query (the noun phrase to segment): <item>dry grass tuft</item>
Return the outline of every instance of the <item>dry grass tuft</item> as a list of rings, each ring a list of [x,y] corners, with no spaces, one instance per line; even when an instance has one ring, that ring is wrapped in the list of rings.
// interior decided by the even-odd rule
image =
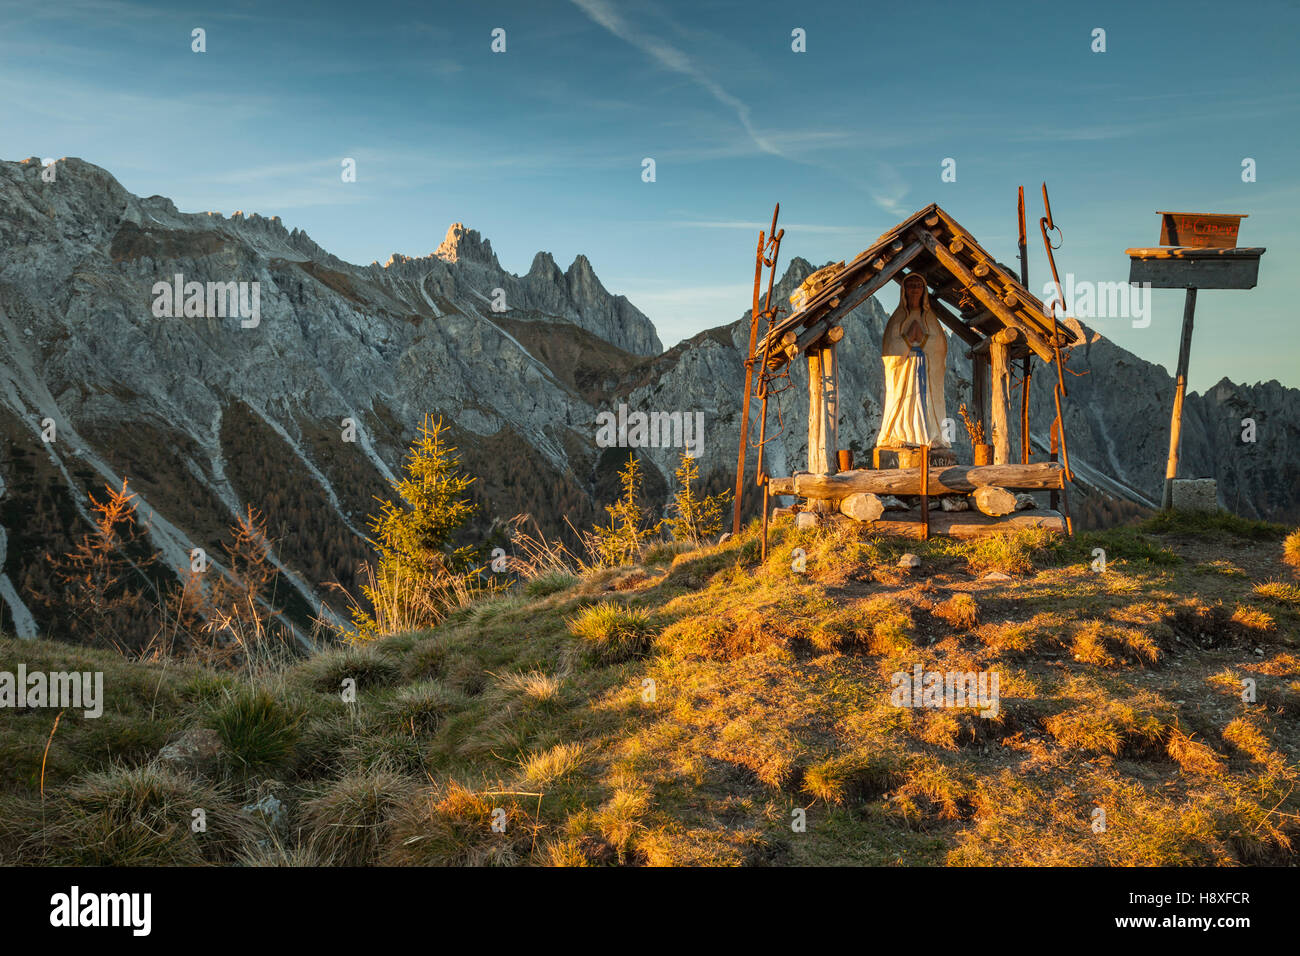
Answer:
[[[955,629],[961,631],[973,629],[979,624],[980,616],[980,610],[978,602],[969,594],[959,593],[936,605],[932,612],[935,617],[945,621]]]
[[[649,648],[653,637],[653,614],[644,608],[629,608],[613,601],[603,601],[585,608],[569,622],[569,630],[579,641],[582,655],[587,659],[602,664],[616,664],[644,655]]]
[[[304,804],[303,815],[305,828],[311,835],[310,849],[322,866],[361,866],[374,864],[389,836],[392,814],[411,798],[417,786],[414,782],[397,774],[381,771],[368,774],[351,774],[330,783],[326,788]]]

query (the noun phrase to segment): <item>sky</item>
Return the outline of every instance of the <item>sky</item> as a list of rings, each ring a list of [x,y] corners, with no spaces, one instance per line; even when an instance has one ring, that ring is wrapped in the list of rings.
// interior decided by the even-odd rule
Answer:
[[[1300,386],[1300,324],[1287,281],[1300,246],[1300,2],[1045,3],[932,3],[594,0],[450,3],[179,3],[0,0],[0,159],[76,156],[108,169],[132,193],[169,196],[183,210],[275,214],[339,257],[360,264],[431,253],[456,221],[489,238],[504,268],[522,274],[542,249],[563,266],[585,253],[606,287],[627,297],[654,321],[665,345],[737,318],[749,307],[757,233],[781,202],[781,272],[794,255],[819,264],[851,258],[915,209],[936,201],[1004,263],[1016,264],[1016,186],[1026,189],[1032,290],[1041,295],[1049,275],[1037,223],[1045,180],[1058,227],[1057,267],[1076,284],[1127,281],[1127,248],[1157,245],[1160,210],[1244,214],[1240,245],[1267,247],[1255,290],[1199,293],[1189,387],[1202,391],[1221,379]],[[1177,356],[1184,293],[1151,291],[1149,318],[1079,314],[1087,324],[1143,358],[1172,369]],[[356,182],[342,181],[345,159],[355,160]],[[193,51],[195,28],[204,31],[205,53]],[[504,30],[504,52],[493,51],[496,30]]]

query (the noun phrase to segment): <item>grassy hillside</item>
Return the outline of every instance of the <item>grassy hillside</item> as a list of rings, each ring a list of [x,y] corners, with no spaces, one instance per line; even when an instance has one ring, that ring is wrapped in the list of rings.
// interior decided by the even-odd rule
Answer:
[[[775,525],[768,562],[759,563],[756,532],[693,552],[659,548],[643,566],[540,579],[457,612],[439,627],[248,674],[125,662],[114,652],[0,639],[0,669],[103,670],[107,705],[99,720],[52,710],[0,710],[0,863],[491,864],[1295,864],[1300,846],[1300,587],[1283,558],[1282,529],[1226,518],[1168,519],[1060,542],[1033,533],[973,544],[882,540]],[[893,706],[890,676],[923,670],[997,672],[999,712]],[[155,756],[175,734],[207,728],[221,749],[208,766],[180,770]],[[346,677],[358,683],[355,704],[339,695]],[[1256,702],[1242,701],[1243,678],[1255,681]],[[921,558],[914,570],[897,566],[905,550]],[[203,809],[207,830],[194,833],[194,810]],[[1095,548],[1105,549],[1106,569],[1094,571]]]

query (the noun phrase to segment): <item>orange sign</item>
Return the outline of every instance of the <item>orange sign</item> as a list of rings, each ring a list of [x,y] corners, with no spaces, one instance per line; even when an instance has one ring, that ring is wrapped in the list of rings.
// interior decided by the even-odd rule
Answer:
[[[1240,222],[1247,214],[1203,214],[1166,212],[1160,211],[1162,225],[1159,243],[1163,246],[1178,246],[1198,248],[1236,248]]]

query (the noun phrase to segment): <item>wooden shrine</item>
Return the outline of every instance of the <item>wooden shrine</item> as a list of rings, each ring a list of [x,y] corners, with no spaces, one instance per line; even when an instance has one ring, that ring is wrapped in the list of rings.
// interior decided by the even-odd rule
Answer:
[[[1069,472],[1068,461],[1029,461],[1029,383],[1034,359],[1055,366],[1057,416],[1052,424],[1052,460],[1063,437],[1059,400],[1064,393],[1061,351],[1076,343],[1076,336],[1025,287],[1023,198],[1021,204],[1022,278],[1017,278],[937,204],[928,205],[890,230],[851,261],[818,271],[792,299],[793,313],[780,318],[772,308],[769,282],[766,335],[757,338],[757,279],[749,365],[770,378],[799,358],[807,362],[809,375],[808,470],[784,477],[763,474],[761,438],[758,481],[764,486],[764,521],[770,494],[803,499],[792,508],[775,509],[774,516],[799,513],[801,522],[857,521],[883,533],[927,537],[932,533],[964,537],[1033,526],[1069,532],[1068,510],[1058,512]],[[954,464],[955,454],[923,448],[876,448],[868,467],[852,467],[849,454],[838,446],[838,344],[845,334],[840,319],[893,281],[901,286],[910,274],[923,278],[934,314],[953,335],[948,347],[964,342],[972,365],[974,442],[977,436],[990,436],[975,446],[976,462]],[[1013,375],[1020,384],[1020,448],[1011,448]],[[1051,491],[1051,509],[1039,508],[1025,492]],[[881,450],[896,456],[900,467],[880,468]],[[934,499],[964,495],[967,503],[949,501],[941,511]],[[766,394],[761,380],[759,390],[766,425]],[[899,508],[904,497],[920,498],[912,507]],[[1052,228],[1049,208],[1043,229]]]

